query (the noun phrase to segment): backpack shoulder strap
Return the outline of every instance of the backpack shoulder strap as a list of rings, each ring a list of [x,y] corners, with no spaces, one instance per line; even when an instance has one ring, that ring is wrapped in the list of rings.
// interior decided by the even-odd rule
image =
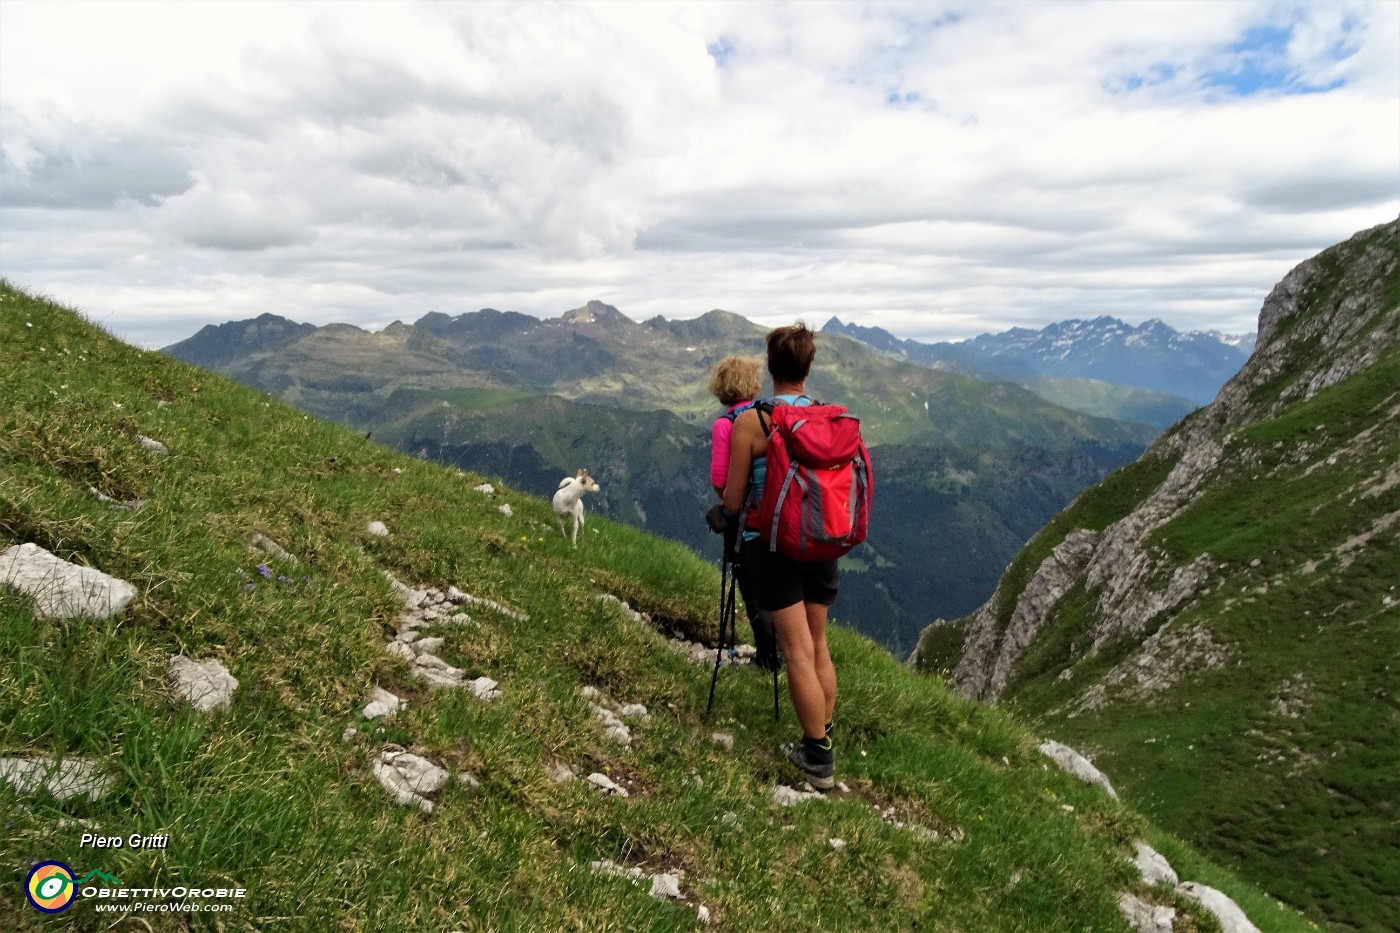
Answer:
[[[732,424],[745,412],[754,407],[755,402],[750,402],[746,405],[737,405],[730,410],[719,416],[721,420],[727,421]]]
[[[751,406],[756,412],[765,437],[771,437],[773,411],[777,404],[776,400],[770,398],[756,401]]]

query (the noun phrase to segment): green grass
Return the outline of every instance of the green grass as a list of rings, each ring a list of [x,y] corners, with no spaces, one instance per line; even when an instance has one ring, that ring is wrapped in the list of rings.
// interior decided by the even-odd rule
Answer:
[[[131,581],[140,593],[120,616],[103,622],[36,620],[26,599],[0,589],[0,754],[95,758],[115,782],[99,802],[24,798],[0,787],[0,915],[7,929],[112,928],[83,900],[52,922],[26,907],[20,888],[32,859],[61,859],[82,873],[97,867],[133,886],[245,886],[249,898],[230,914],[150,915],[116,929],[333,930],[692,930],[702,902],[722,929],[1122,930],[1116,894],[1137,884],[1123,858],[1132,837],[1153,830],[1138,814],[1044,765],[1032,736],[1003,713],[960,701],[865,639],[838,627],[830,635],[842,682],[837,720],[840,777],[853,793],[787,810],[769,803],[770,787],[792,777],[774,747],[797,729],[785,699],[782,723],[772,722],[770,681],[756,671],[723,671],[714,718],[704,716],[710,674],[667,649],[657,628],[627,620],[596,597],[613,592],[675,631],[713,635],[718,572],[683,547],[595,518],[575,551],[555,530],[548,504],[503,488],[492,498],[471,490],[482,478],[401,456],[220,378],[114,341],[71,312],[3,285],[0,300],[0,549],[26,540]],[[525,610],[528,621],[475,609],[476,625],[443,628],[445,660],[500,682],[505,696],[487,705],[462,692],[427,693],[382,649],[400,605],[382,571],[412,583],[460,588]],[[481,781],[479,789],[449,783],[430,817],[393,804],[368,769],[383,743],[395,742]],[[242,683],[231,709],[202,716],[169,697],[164,677],[169,656],[221,659]],[[608,742],[576,691],[586,683],[652,710],[629,751]],[[592,859],[681,871],[689,904],[654,900],[643,886],[589,872]],[[638,793],[624,801],[548,780],[544,769],[557,761],[632,779]],[[170,848],[156,851],[79,849],[76,818],[115,835],[169,833]],[[409,709],[387,722],[365,722],[357,712],[375,683],[408,698]],[[299,558],[294,565],[247,551],[250,533],[266,533]],[[880,818],[875,805],[941,834],[931,843]],[[1267,929],[1304,929],[1298,918],[1270,906],[1255,919]],[[87,490],[146,501],[139,512],[110,511]],[[135,443],[138,433],[166,442],[171,456],[158,458]],[[707,741],[713,730],[735,734],[732,754]],[[373,518],[389,524],[390,538],[372,538],[363,528]],[[1240,899],[1259,896],[1229,877],[1220,884]],[[1205,876],[1211,862],[1181,846]],[[1198,914],[1177,929],[1210,929]],[[262,577],[259,562],[291,582]]]

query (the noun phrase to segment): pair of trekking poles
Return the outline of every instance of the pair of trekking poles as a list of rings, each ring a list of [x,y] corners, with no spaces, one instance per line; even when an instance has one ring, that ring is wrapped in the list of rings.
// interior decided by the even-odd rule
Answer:
[[[733,652],[737,643],[736,626],[737,622],[736,603],[739,567],[736,558],[738,547],[738,534],[725,533],[721,575],[719,635],[706,715],[712,712],[718,676],[726,646]],[[759,645],[759,658],[764,657],[764,649],[769,648],[768,657],[772,672],[775,722],[779,720],[780,713],[778,676],[780,666],[776,644],[776,631],[768,635],[771,645]],[[760,641],[760,634],[755,630],[755,641]]]

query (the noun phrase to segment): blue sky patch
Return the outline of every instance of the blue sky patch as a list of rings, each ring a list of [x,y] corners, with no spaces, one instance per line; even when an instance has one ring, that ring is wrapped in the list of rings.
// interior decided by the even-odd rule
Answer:
[[[706,48],[708,53],[714,60],[719,67],[723,68],[734,53],[736,48],[733,40],[725,35],[715,41],[708,44]]]
[[[1188,80],[1190,85],[1228,97],[1246,97],[1254,95],[1296,95],[1328,92],[1344,86],[1347,80],[1341,78],[1325,83],[1310,83],[1288,56],[1288,48],[1293,36],[1293,25],[1264,24],[1250,27],[1236,40],[1218,53],[1191,64],[1159,62],[1144,70],[1113,76],[1104,83],[1104,90],[1114,94],[1129,93]],[[1360,48],[1358,23],[1348,20],[1342,24],[1340,35],[1326,53],[1331,62],[1340,62],[1355,54]]]

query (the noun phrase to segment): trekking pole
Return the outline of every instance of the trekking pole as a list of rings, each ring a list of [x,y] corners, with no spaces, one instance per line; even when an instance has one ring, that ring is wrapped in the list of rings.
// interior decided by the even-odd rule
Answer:
[[[779,721],[779,692],[778,679],[779,675],[778,666],[775,658],[775,661],[772,673],[773,677],[774,699],[774,711],[775,723]]]
[[[712,710],[719,669],[721,664],[725,641],[726,624],[732,625],[733,601],[733,590],[735,583],[732,576],[728,551],[726,547],[722,563],[719,634],[715,661],[707,706],[707,716]]]

